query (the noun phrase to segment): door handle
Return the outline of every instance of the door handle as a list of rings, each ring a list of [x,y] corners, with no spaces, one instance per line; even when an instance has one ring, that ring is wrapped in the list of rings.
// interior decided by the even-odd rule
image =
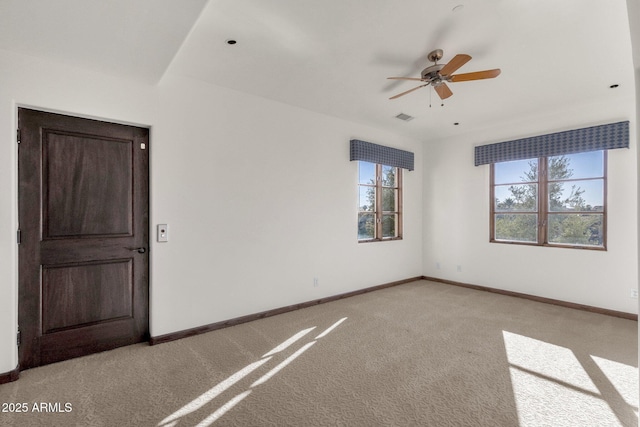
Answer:
[[[146,252],[146,248],[142,247],[138,247],[140,248],[134,248],[129,250],[134,251],[135,251],[141,254],[144,254]]]

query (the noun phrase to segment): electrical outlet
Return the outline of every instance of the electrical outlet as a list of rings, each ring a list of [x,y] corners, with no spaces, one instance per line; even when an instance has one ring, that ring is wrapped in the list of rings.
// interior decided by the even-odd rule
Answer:
[[[631,289],[630,297],[636,299],[638,298],[638,289]]]
[[[456,269],[458,273],[459,272],[462,272],[462,267],[461,265],[457,265]]]
[[[441,265],[440,262],[437,262],[435,263],[436,269],[440,270],[441,269]]]
[[[313,280],[313,285],[314,287],[318,287],[319,285],[319,279],[316,277],[314,277]]]

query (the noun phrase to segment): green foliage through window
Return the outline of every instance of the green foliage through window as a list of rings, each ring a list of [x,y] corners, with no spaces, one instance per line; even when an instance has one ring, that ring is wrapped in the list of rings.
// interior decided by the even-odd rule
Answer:
[[[605,170],[606,156],[604,150],[583,153],[499,163],[492,165],[492,185],[491,240],[504,242],[605,248],[605,189],[606,181]]]
[[[400,168],[366,162],[359,160],[359,177],[358,188],[359,192],[358,225],[358,241],[369,241],[397,239],[402,237],[401,224],[401,205],[402,189],[401,185],[402,177]]]

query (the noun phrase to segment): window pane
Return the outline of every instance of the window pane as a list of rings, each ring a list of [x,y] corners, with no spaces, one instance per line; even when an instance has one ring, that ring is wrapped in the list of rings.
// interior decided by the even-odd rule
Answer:
[[[376,165],[374,163],[359,161],[359,184],[375,184],[375,173],[376,175],[375,169]]]
[[[604,176],[604,151],[589,152],[558,156],[548,158],[548,176],[550,180],[571,179],[602,177]]]
[[[395,167],[367,162],[358,161],[358,237],[359,241],[378,240],[393,238],[400,238],[402,231],[399,227],[401,226],[401,176],[402,170]]]
[[[498,240],[528,242],[537,242],[537,223],[538,221],[537,214],[495,214],[495,239]]]
[[[395,177],[396,173],[396,168],[394,167],[382,165],[382,185],[388,187],[393,187],[396,185],[396,181]]]
[[[562,211],[593,211],[602,212],[604,203],[604,181],[601,179],[597,180],[560,182],[548,183],[548,193],[549,211],[555,212]]]
[[[373,239],[375,236],[375,228],[374,213],[359,213],[358,218],[358,239],[360,240]]]
[[[382,191],[383,195],[382,206],[382,210],[387,212],[392,211],[390,212],[396,211],[396,190],[392,188],[383,188]]]
[[[603,246],[603,214],[549,214],[548,239],[549,243],[577,245]]]
[[[538,159],[528,159],[526,160],[522,160],[507,162],[502,162],[494,164],[494,184],[501,184],[525,182],[532,182],[537,181]]]
[[[373,212],[375,209],[375,187],[361,186],[359,188],[359,211],[369,211]]]
[[[382,217],[382,228],[383,238],[396,237],[396,215],[392,215],[384,214]]]
[[[537,184],[523,184],[521,185],[504,185],[494,186],[495,190],[494,194],[495,198],[495,210],[499,212],[516,211],[524,211],[533,212],[537,211],[538,206],[537,197]]]

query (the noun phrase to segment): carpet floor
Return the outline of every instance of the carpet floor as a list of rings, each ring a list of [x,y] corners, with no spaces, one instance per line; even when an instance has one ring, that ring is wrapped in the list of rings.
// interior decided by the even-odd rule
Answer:
[[[0,425],[11,426],[308,426],[638,426],[638,341],[637,322],[512,297],[421,280],[154,346],[140,344],[24,371],[18,381],[0,386]]]

